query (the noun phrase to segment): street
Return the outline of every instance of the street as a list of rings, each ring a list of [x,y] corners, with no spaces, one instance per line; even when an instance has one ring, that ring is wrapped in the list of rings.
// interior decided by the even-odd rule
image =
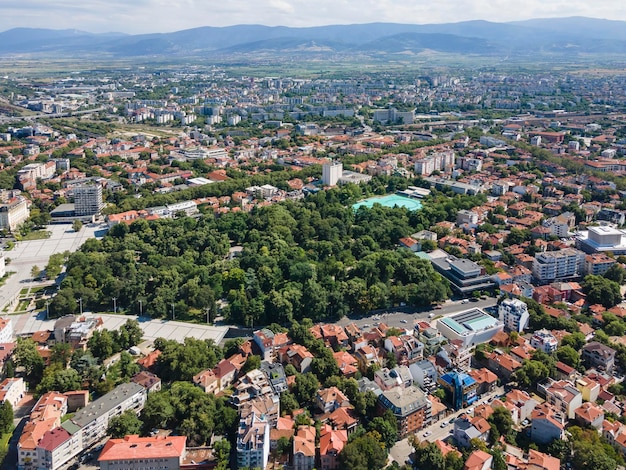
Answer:
[[[495,306],[497,302],[497,299],[490,297],[476,301],[458,300],[450,300],[441,305],[441,309],[424,309],[418,310],[413,313],[399,312],[372,314],[366,317],[362,316],[358,317],[344,317],[337,322],[338,325],[345,326],[351,323],[355,323],[360,329],[366,329],[376,325],[379,321],[390,327],[412,329],[415,321],[428,321],[434,326],[438,317],[446,317],[456,313],[474,308],[479,308],[483,309]]]

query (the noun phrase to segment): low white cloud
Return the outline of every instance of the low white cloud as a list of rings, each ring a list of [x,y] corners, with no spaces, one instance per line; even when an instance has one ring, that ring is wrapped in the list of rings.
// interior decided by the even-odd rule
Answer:
[[[614,0],[599,0],[592,2],[585,0],[529,0],[522,2],[515,0],[404,0],[233,0],[219,2],[200,0],[86,0],[77,1],[21,0],[17,2],[0,2],[0,31],[18,27],[29,27],[63,29],[69,28],[95,32],[121,31],[131,33],[166,32],[203,26],[224,26],[238,24],[253,24],[295,26],[306,26],[379,22],[413,23],[418,24],[456,22],[477,19],[503,22],[536,18],[580,16],[621,20],[626,20],[626,2]]]

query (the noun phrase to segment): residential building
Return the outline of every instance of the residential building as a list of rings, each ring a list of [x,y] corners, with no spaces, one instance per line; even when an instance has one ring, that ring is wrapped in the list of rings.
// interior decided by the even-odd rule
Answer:
[[[255,413],[252,413],[244,419],[240,420],[238,431],[236,448],[237,458],[237,468],[245,469],[250,468],[266,468],[269,459],[270,443],[270,426],[267,417],[263,416],[259,416]]]
[[[472,439],[479,439],[485,442],[489,440],[490,426],[484,418],[479,416],[472,419],[470,419],[467,415],[463,414],[454,421],[453,436],[455,443],[460,447],[470,447]]]
[[[541,444],[546,444],[556,440],[562,440],[565,436],[565,428],[563,415],[554,411],[552,407],[548,404],[541,404],[531,413],[531,440]]]
[[[558,280],[564,280],[582,276],[585,259],[585,254],[582,252],[573,248],[567,248],[557,251],[541,252],[536,254],[534,259],[532,268],[533,276],[539,283],[544,284]]]
[[[469,310],[440,319],[437,323],[437,329],[450,341],[459,340],[465,348],[488,342],[493,338],[493,336],[504,329],[504,325],[502,322],[479,309],[474,308]]]
[[[528,454],[528,463],[525,468],[528,470],[559,470],[561,466],[559,459],[544,453],[537,451],[533,449],[529,449]]]
[[[285,346],[279,350],[279,355],[280,361],[284,364],[291,364],[301,373],[309,372],[313,358],[313,354],[305,347],[301,345],[294,344],[294,345]]]
[[[584,401],[594,402],[598,399],[601,389],[600,384],[588,377],[581,377],[575,380],[576,387],[581,393]]]
[[[589,367],[593,367],[599,370],[611,373],[614,368],[616,351],[610,347],[596,341],[592,341],[592,342],[585,344],[582,349],[582,361]]]
[[[424,345],[413,336],[411,335],[402,335],[400,336],[389,336],[384,341],[384,346],[387,351],[393,354],[399,364],[409,364],[422,359],[423,355]]]
[[[387,391],[383,391],[378,398],[378,406],[381,412],[385,410],[389,410],[396,416],[399,437],[403,438],[430,423],[431,415],[431,404],[424,392],[414,386],[406,388],[397,387]]]
[[[604,253],[593,253],[585,256],[584,273],[586,275],[598,275],[602,276],[608,271],[610,267],[616,263],[615,259],[610,257]]]
[[[471,453],[466,461],[464,465],[463,470],[488,470],[492,468],[493,460],[493,456],[490,454],[481,450],[476,450]]]
[[[470,375],[453,371],[445,374],[439,377],[438,383],[442,386],[446,394],[446,399],[452,406],[456,410],[469,406],[477,400],[477,393],[478,383]]]
[[[351,406],[348,398],[335,386],[320,390],[317,393],[315,402],[318,409],[324,413],[329,413],[340,407]]]
[[[469,375],[476,381],[478,386],[476,392],[478,396],[480,396],[494,391],[498,381],[498,377],[492,372],[486,368],[482,368],[480,369],[470,369]]]
[[[553,406],[556,411],[561,413],[569,419],[574,419],[575,415],[575,410],[582,405],[582,394],[571,382],[562,380],[557,382],[549,378],[546,384],[538,384],[538,390],[542,391],[546,397],[546,402]]]
[[[533,348],[538,349],[548,354],[552,353],[557,350],[558,345],[558,341],[549,331],[545,329],[541,329],[534,332],[530,340],[530,344]]]
[[[344,430],[334,430],[328,426],[323,426],[320,432],[319,450],[320,456],[320,470],[340,470],[340,465],[338,456],[343,449],[348,440],[348,433]]]
[[[506,399],[503,403],[506,408],[510,410],[515,424],[519,424],[530,417],[533,411],[538,404],[538,401],[531,397],[527,392],[515,389],[506,394]]]
[[[81,184],[73,188],[75,214],[78,216],[86,216],[99,214],[103,206],[102,191],[102,187],[98,184]]]
[[[435,389],[437,385],[438,375],[437,369],[431,361],[425,359],[409,365],[409,369],[414,381],[422,390],[431,391]]]
[[[514,372],[522,366],[522,364],[507,353],[501,353],[497,351],[493,351],[493,352],[486,354],[487,364],[488,369],[490,370],[500,377],[508,381]]]
[[[604,411],[597,404],[590,402],[585,402],[579,408],[575,410],[575,420],[583,426],[590,427],[601,430],[605,415]]]
[[[132,377],[131,381],[140,385],[144,387],[147,393],[157,392],[161,390],[161,379],[153,373],[146,371],[141,371]]]
[[[315,466],[316,450],[315,440],[316,438],[316,427],[309,425],[299,425],[293,440],[293,457],[292,466],[293,470],[313,470]]]
[[[527,306],[525,303],[518,299],[504,299],[500,304],[498,308],[499,318],[504,324],[505,328],[510,331],[521,332],[527,328],[529,320],[529,314]]]
[[[168,436],[140,437],[136,435],[128,435],[121,439],[108,439],[98,459],[101,470],[145,470],[149,468],[159,469],[176,470],[180,469],[186,454],[186,436]]]
[[[10,403],[13,409],[17,408],[20,401],[24,398],[26,391],[26,385],[23,378],[19,377],[20,378],[5,378],[0,384],[0,402],[6,402]]]
[[[576,223],[576,219],[575,215],[571,212],[565,212],[563,213],[551,218],[544,221],[543,226],[548,228],[551,230],[551,234],[560,238],[567,237],[570,231],[575,227]]]

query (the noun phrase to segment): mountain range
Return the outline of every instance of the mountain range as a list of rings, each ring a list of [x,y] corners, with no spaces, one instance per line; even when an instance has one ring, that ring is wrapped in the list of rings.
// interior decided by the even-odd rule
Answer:
[[[224,27],[202,27],[174,32],[133,35],[118,33],[95,34],[78,30],[65,30],[16,28],[0,33],[0,56],[23,56],[70,57],[93,56],[117,58],[142,57],[221,57],[251,54],[282,55],[411,55],[428,51],[466,55],[509,56],[602,54],[626,54],[626,22],[578,17],[538,19],[505,23],[497,23],[479,20],[455,23],[418,25],[410,24],[382,23],[322,26],[301,28],[254,25],[240,25]]]

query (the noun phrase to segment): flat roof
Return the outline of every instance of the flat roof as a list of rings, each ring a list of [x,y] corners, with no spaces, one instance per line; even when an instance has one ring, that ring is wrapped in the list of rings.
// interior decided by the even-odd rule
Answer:
[[[101,416],[120,405],[130,397],[140,392],[145,393],[144,386],[132,382],[119,385],[115,389],[78,411],[71,420],[78,426],[83,427],[97,419],[97,417]]]

